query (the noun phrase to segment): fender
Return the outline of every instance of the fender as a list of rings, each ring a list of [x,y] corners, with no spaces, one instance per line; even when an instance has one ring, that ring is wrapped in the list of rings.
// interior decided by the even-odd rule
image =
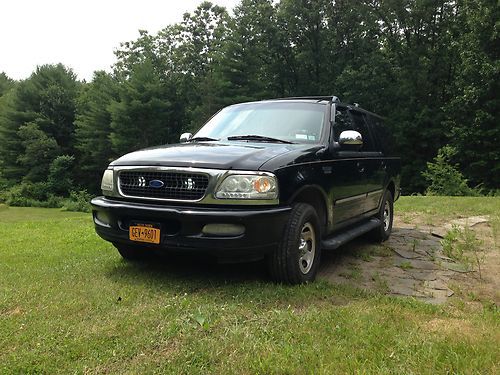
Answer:
[[[309,185],[304,185],[297,189],[293,195],[285,202],[290,206],[293,202],[300,201],[304,201],[309,202],[316,208],[320,216],[323,214],[324,217],[320,218],[322,221],[325,227],[329,229],[333,226],[333,213],[331,201],[325,191],[321,186],[314,184],[307,184]],[[316,200],[316,202],[310,202],[310,199],[312,200]],[[301,199],[302,196],[305,199]]]

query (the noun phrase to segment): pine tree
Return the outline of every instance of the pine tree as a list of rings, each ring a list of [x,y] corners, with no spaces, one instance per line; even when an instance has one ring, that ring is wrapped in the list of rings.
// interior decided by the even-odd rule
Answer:
[[[3,175],[10,180],[29,179],[39,180],[48,169],[50,162],[48,158],[57,156],[58,151],[69,154],[74,152],[73,146],[74,136],[73,127],[75,112],[75,100],[79,85],[73,72],[61,64],[41,66],[27,79],[19,83],[2,97],[2,109],[0,117],[0,158],[3,162]]]
[[[118,92],[118,100],[113,100],[109,107],[112,121],[110,138],[113,152],[119,155],[150,146],[168,143],[179,140],[180,126],[175,108],[172,104],[171,98],[175,97],[175,89],[161,78],[155,70],[151,62],[146,61],[133,67],[129,78],[121,83]]]
[[[118,101],[118,81],[111,75],[102,71],[94,73],[93,81],[85,85],[81,91],[77,101],[77,111],[75,123],[75,132],[77,153],[79,161],[77,171],[79,177],[78,180],[91,191],[98,192],[102,173],[112,159],[119,155],[113,152],[110,136],[112,119],[109,106],[114,101]]]

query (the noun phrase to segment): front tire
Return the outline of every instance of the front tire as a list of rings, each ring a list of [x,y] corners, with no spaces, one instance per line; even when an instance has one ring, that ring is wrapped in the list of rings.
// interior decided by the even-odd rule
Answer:
[[[392,193],[387,189],[384,194],[381,206],[379,212],[375,217],[381,221],[381,225],[373,230],[371,234],[372,239],[377,242],[384,242],[389,238],[392,231],[393,219],[394,214],[393,203],[393,198]]]
[[[311,205],[303,203],[299,203],[294,205],[288,221],[284,230],[283,238],[278,247],[267,259],[268,265],[272,278],[277,282],[294,285],[314,281],[316,276],[320,260],[321,250],[321,246],[320,242],[321,236],[318,216],[315,210]]]

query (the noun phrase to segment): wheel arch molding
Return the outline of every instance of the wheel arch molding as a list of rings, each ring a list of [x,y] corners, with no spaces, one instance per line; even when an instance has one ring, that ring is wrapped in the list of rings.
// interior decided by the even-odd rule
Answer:
[[[311,205],[315,210],[320,220],[321,228],[321,232],[324,233],[331,223],[333,219],[331,210],[328,209],[328,197],[324,189],[317,185],[309,184],[310,185],[305,185],[297,189],[294,193],[286,202],[289,206],[295,203],[306,203]]]

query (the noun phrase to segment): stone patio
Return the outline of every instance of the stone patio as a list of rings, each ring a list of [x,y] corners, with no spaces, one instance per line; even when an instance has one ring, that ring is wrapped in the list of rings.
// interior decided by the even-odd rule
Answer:
[[[467,226],[471,227],[488,221],[488,217],[474,217],[465,219],[455,220],[440,227],[422,226],[418,227],[414,225],[395,221],[392,235],[389,240],[381,244],[374,244],[363,238],[354,241],[332,252],[324,252],[319,277],[335,283],[343,283],[398,296],[408,296],[434,304],[444,303],[454,293],[449,287],[450,280],[455,274],[470,272],[467,268],[447,257],[442,253],[441,238],[455,225],[462,227]]]

